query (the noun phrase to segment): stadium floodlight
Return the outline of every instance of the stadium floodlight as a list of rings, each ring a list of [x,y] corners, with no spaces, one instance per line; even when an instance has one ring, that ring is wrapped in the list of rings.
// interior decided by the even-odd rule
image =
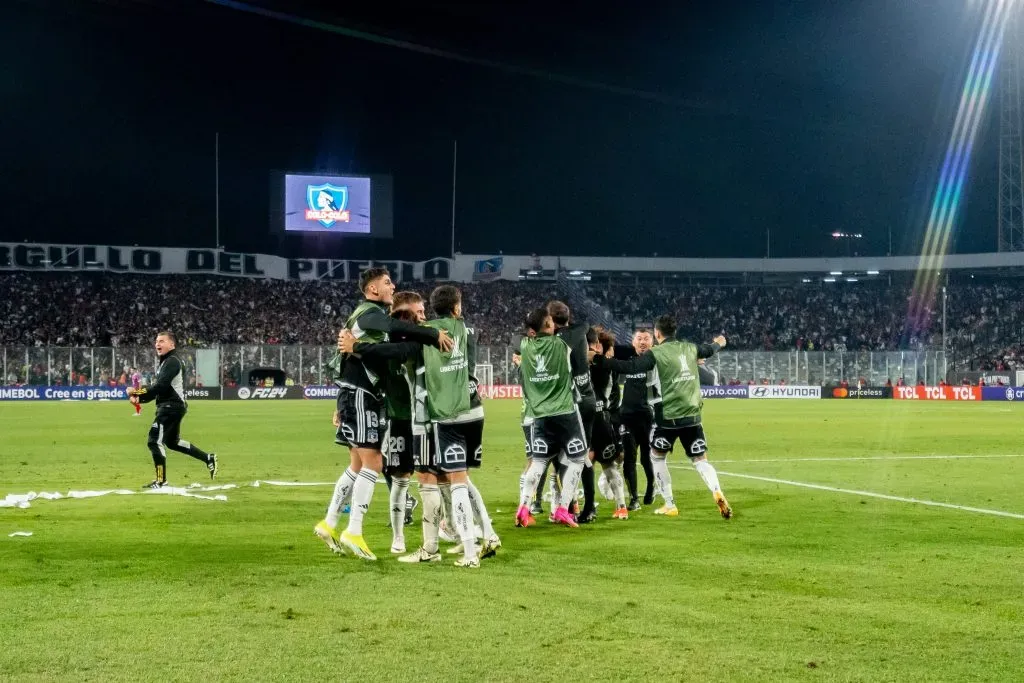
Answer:
[[[571,270],[573,271],[569,271],[569,275],[574,276],[579,276],[583,274],[583,271],[579,270]]]
[[[803,278],[802,281],[804,283],[810,283],[812,279],[808,278]]]
[[[858,282],[858,278],[852,277],[847,277],[846,280],[846,282]]]
[[[840,276],[842,275],[842,271],[830,271],[829,275],[830,274],[832,276]]]
[[[823,281],[827,283],[832,283],[836,282],[836,278],[832,277],[828,277],[823,279]]]
[[[868,270],[867,273],[867,275],[879,275],[879,271],[877,270]]]

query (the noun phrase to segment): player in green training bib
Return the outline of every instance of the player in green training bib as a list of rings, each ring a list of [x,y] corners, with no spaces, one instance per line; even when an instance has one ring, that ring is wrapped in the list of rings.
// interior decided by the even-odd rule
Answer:
[[[427,325],[446,332],[453,340],[453,349],[444,352],[424,346],[421,365],[417,370],[417,397],[424,397],[433,435],[433,465],[451,488],[451,513],[449,517],[461,542],[463,558],[455,564],[464,567],[478,567],[481,559],[494,554],[500,545],[479,492],[469,478],[468,470],[479,468],[482,461],[482,443],[484,415],[472,370],[476,356],[476,334],[464,323],[460,289],[450,285],[442,285],[431,292],[430,305],[438,318],[428,321]],[[474,523],[474,511],[480,519],[484,537],[482,545],[478,547]]]
[[[424,500],[424,544],[414,554],[398,558],[403,562],[432,562],[440,559],[437,548],[439,504],[435,505],[433,493],[439,488],[451,486],[451,520],[462,542],[456,550],[464,555],[456,564],[463,567],[479,567],[480,560],[495,554],[501,543],[494,530],[479,491],[468,477],[467,469],[479,467],[482,459],[483,409],[471,369],[476,352],[475,331],[463,322],[461,292],[453,286],[443,285],[432,291],[430,306],[439,317],[423,324],[452,340],[451,348],[443,351],[431,346],[415,347],[410,353],[409,344],[346,342],[356,354],[367,360],[375,358],[413,358],[411,398],[412,431],[414,435],[433,435],[428,445],[426,438],[414,438],[414,459]],[[474,514],[480,521],[484,536],[482,545],[478,546],[473,522]]]
[[[726,345],[726,338],[720,335],[709,344],[697,344],[675,338],[676,324],[672,316],[662,316],[656,321],[655,330],[656,345],[646,354],[628,361],[610,359],[598,356],[594,364],[621,373],[647,372],[649,390],[650,398],[655,414],[655,426],[652,436],[652,458],[656,480],[665,505],[654,512],[661,515],[678,516],[678,510],[675,504],[667,460],[677,438],[696,469],[711,492],[722,516],[728,520],[733,513],[720,487],[716,471],[706,458],[707,444],[701,421],[702,399],[697,360],[710,357]]]
[[[380,369],[367,366],[359,356],[342,354],[335,365],[339,374],[339,394],[334,419],[337,428],[336,441],[350,447],[350,465],[338,480],[324,519],[315,526],[314,533],[336,552],[350,551],[358,557],[369,560],[377,559],[362,537],[363,520],[372,500],[375,482],[383,469],[382,439],[386,425]],[[345,330],[356,339],[368,343],[381,343],[387,340],[389,334],[399,333],[414,341],[450,349],[451,340],[441,332],[389,317],[388,310],[392,303],[395,287],[385,267],[368,268],[360,276],[359,287],[365,298],[346,321]],[[348,525],[339,535],[337,527],[343,506],[350,499],[351,503]]]
[[[552,515],[553,522],[573,527],[578,525],[568,510],[569,501],[575,497],[587,452],[585,433],[574,395],[574,380],[570,363],[571,348],[563,339],[555,335],[555,325],[546,308],[531,311],[526,322],[527,336],[522,339],[520,350],[520,369],[524,398],[533,419],[528,435],[530,460],[530,467],[521,479],[520,502],[515,521],[516,526],[525,527],[536,523],[529,510],[537,486],[549,461],[554,458],[564,458],[566,465],[562,489]]]

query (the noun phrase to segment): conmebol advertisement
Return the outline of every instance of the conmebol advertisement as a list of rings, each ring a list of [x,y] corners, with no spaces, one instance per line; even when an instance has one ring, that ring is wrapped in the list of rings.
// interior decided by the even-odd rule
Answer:
[[[127,400],[126,387],[120,386],[113,387],[103,386],[5,386],[0,388],[0,400],[15,401],[39,400]]]

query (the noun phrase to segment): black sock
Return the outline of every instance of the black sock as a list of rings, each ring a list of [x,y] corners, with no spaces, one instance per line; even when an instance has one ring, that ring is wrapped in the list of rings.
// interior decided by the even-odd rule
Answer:
[[[539,503],[543,500],[543,490],[545,482],[547,478],[550,462],[544,465],[545,466],[539,481],[538,482],[536,490],[536,502]]]
[[[586,514],[594,511],[595,486],[594,475],[594,468],[590,466],[585,465],[583,469],[581,479],[584,492],[584,504],[580,514]]]
[[[190,456],[205,463],[209,462],[209,454],[190,443],[187,453]]]
[[[627,485],[628,493],[631,499],[635,499],[638,497],[637,490],[636,455],[635,447],[631,448],[624,448],[623,471],[624,477]]]
[[[653,499],[655,478],[654,471],[649,448],[641,451],[641,464],[643,468],[647,482],[645,496],[645,500],[649,501]]]
[[[385,479],[388,490],[390,493],[392,486],[392,478],[389,472],[386,469],[383,474]]]

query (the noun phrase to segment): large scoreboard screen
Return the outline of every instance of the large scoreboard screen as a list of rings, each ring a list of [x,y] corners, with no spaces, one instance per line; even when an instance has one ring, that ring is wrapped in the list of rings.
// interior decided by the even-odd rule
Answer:
[[[359,176],[284,174],[284,231],[289,232],[325,232],[386,238],[392,237],[391,180],[390,176]]]

